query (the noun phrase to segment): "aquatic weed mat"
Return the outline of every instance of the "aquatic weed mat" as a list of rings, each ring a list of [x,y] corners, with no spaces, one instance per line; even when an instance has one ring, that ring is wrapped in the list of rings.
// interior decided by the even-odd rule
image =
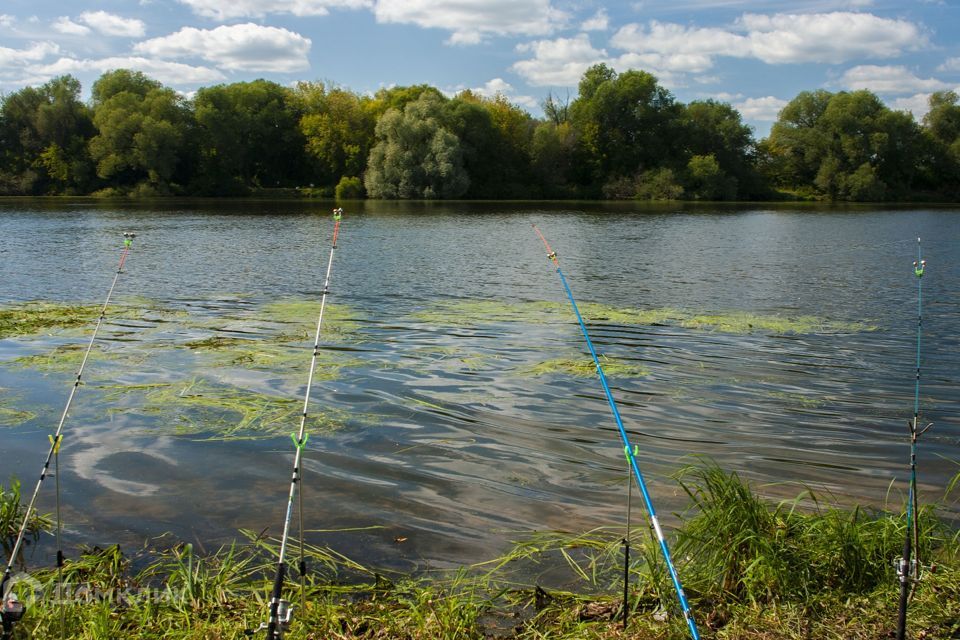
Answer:
[[[126,406],[114,406],[110,411],[139,413],[147,417],[152,426],[144,428],[149,431],[214,440],[260,439],[286,434],[298,427],[303,411],[303,399],[287,396],[272,395],[237,386],[217,383],[201,378],[156,384],[113,385],[104,388],[109,398]],[[308,433],[319,434],[342,430],[348,423],[371,422],[373,417],[357,414],[338,407],[310,406],[306,426]]]
[[[867,322],[831,320],[810,315],[787,317],[774,314],[761,314],[743,311],[725,311],[705,312],[669,308],[643,309],[586,302],[577,304],[585,323],[601,323],[643,326],[675,326],[688,329],[735,334],[765,333],[774,334],[837,334],[875,331],[877,327]],[[531,324],[568,323],[575,319],[569,303],[543,301],[517,302],[477,299],[440,300],[410,314],[411,320],[441,326],[478,326],[511,322]]]
[[[17,396],[9,393],[7,389],[0,388],[0,427],[14,427],[19,426],[35,418],[37,414],[31,411],[17,408],[15,404],[20,398]]]
[[[48,301],[31,301],[19,303],[0,305],[0,339],[41,334],[60,333],[66,330],[89,326],[92,330],[103,308],[103,304],[72,304]],[[148,309],[140,305],[121,303],[107,306],[105,319],[140,319],[147,313]]]

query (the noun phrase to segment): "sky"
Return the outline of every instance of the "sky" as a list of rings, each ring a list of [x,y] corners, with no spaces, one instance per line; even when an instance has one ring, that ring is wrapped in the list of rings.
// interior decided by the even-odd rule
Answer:
[[[682,102],[712,98],[733,104],[760,139],[766,136],[780,109],[801,91],[870,89],[894,109],[908,110],[921,119],[931,91],[960,90],[960,0],[920,0],[893,2],[882,0],[651,0],[643,1],[569,0],[98,0],[0,0],[0,92],[7,93],[69,73],[81,81],[85,99],[94,81],[105,71],[122,67],[138,70],[188,96],[205,86],[263,78],[291,86],[299,81],[321,81],[365,94],[396,85],[429,84],[450,95],[467,88],[489,97],[499,92],[537,117],[548,94],[563,101],[575,99],[579,78],[590,65],[603,62],[620,72],[630,69],[649,71]]]

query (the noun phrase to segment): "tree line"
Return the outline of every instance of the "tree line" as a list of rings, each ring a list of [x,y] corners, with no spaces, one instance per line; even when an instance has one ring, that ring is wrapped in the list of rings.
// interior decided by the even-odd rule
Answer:
[[[742,200],[790,197],[858,201],[921,199],[960,200],[960,101],[953,91],[933,93],[928,113],[919,124],[909,113],[891,110],[872,92],[804,91],[785,106],[767,138],[758,141],[733,106],[712,99],[681,103],[648,72],[630,70],[620,73],[601,63],[585,71],[573,101],[550,96],[543,102],[543,118],[535,118],[500,95],[490,98],[466,90],[450,98],[429,85],[393,87],[368,96],[320,82],[305,82],[289,88],[264,79],[202,88],[190,99],[139,72],[121,69],[104,73],[93,85],[89,102],[82,102],[80,82],[68,75],[0,97],[0,195],[126,195],[140,197],[167,195],[226,196],[273,188],[296,188],[308,195],[345,198],[429,199],[538,198]]]

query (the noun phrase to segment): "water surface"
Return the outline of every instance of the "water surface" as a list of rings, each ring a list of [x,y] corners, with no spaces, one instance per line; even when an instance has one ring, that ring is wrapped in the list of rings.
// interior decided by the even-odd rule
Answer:
[[[565,370],[535,371],[543,362],[584,360],[586,349],[555,272],[530,225],[535,222],[551,241],[577,299],[587,307],[672,312],[661,322],[592,321],[590,329],[599,352],[628,373],[610,380],[660,513],[669,521],[686,503],[671,475],[701,453],[757,482],[770,497],[794,497],[807,486],[845,503],[900,504],[908,456],[907,421],[913,414],[918,285],[912,271],[918,235],[929,263],[924,289],[921,405],[924,419],[935,424],[921,442],[919,461],[922,496],[939,498],[960,462],[958,265],[960,216],[955,208],[840,209],[527,203],[361,203],[347,207],[333,269],[330,299],[342,313],[328,318],[310,412],[322,420],[309,440],[304,485],[308,538],[362,559],[401,567],[455,564],[486,559],[528,530],[581,529],[622,522],[627,476],[618,436],[598,380]],[[46,301],[99,305],[110,287],[124,230],[139,234],[115,294],[120,312],[108,316],[67,423],[61,464],[68,530],[71,542],[138,544],[166,532],[212,549],[242,529],[280,531],[296,430],[311,353],[313,309],[323,285],[332,227],[327,203],[223,201],[115,205],[92,200],[0,201],[0,304]],[[86,343],[88,328],[0,340],[0,402],[36,416],[2,430],[0,473],[34,483],[76,370],[65,348]],[[708,314],[763,319],[814,318],[816,327],[732,329],[689,321]],[[212,338],[260,352],[256,357],[194,344]],[[41,509],[53,510],[53,485],[42,491]]]

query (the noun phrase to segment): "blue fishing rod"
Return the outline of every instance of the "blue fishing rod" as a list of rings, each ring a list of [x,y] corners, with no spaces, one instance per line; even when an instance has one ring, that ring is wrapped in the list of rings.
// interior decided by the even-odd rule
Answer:
[[[80,386],[85,367],[100,329],[106,317],[106,312],[136,234],[125,231],[122,251],[117,269],[85,351],[54,434],[49,436],[50,447],[45,458],[41,472],[30,499],[0,583],[0,592],[2,599],[0,606],[0,617],[2,624],[1,640],[8,640],[12,635],[14,624],[20,621],[25,612],[26,607],[17,600],[16,596],[8,587],[8,582],[12,588],[13,568],[20,554],[41,487],[49,471],[51,461],[55,462],[56,506],[56,558],[58,575],[57,590],[57,598],[60,609],[60,636],[64,638],[65,630],[64,607],[62,596],[62,571],[64,564],[64,556],[62,548],[62,527],[60,501],[59,453],[63,439],[64,427],[73,401]]]
[[[917,440],[932,426],[932,422],[919,429],[919,416],[920,412],[919,395],[921,372],[922,308],[922,278],[925,272],[926,262],[922,257],[919,237],[917,259],[913,264],[918,287],[917,298],[916,371],[915,379],[914,412],[912,420],[908,422],[911,442],[910,453],[910,475],[908,500],[906,510],[906,533],[902,557],[896,561],[897,574],[900,582],[897,639],[904,640],[906,632],[906,620],[908,603],[913,587],[919,579],[920,564],[919,551],[918,500],[916,474],[916,462]]]
[[[292,621],[294,607],[282,595],[286,572],[285,557],[289,546],[294,499],[298,496],[299,526],[299,559],[298,568],[300,576],[301,604],[305,602],[305,586],[306,566],[303,535],[304,531],[302,473],[302,462],[303,454],[309,435],[306,430],[306,423],[313,380],[320,348],[321,329],[328,295],[331,272],[343,210],[339,208],[333,211],[334,227],[325,279],[322,292],[320,309],[317,321],[312,356],[298,432],[291,435],[295,449],[295,454],[281,542],[271,596],[269,602],[268,621],[261,624],[259,628],[246,632],[251,636],[260,631],[266,630],[266,640],[282,640]]]
[[[699,635],[694,617],[688,603],[681,584],[643,476],[637,462],[638,449],[632,446],[607,380],[586,326],[571,290],[560,266],[557,254],[552,249],[544,236],[534,224],[533,228],[543,243],[547,251],[547,257],[553,262],[574,312],[596,367],[597,372],[624,445],[624,453],[640,491],[669,573],[691,636],[695,640],[699,640]],[[627,607],[626,600],[623,607]]]

